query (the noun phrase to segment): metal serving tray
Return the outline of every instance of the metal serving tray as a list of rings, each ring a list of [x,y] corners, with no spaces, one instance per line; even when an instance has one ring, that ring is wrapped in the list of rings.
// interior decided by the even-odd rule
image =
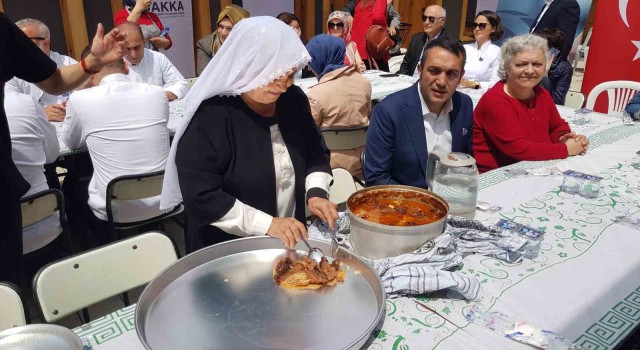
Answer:
[[[325,286],[317,290],[285,290],[273,282],[273,270],[277,262],[289,253],[301,257],[307,250],[300,244],[295,251],[284,249],[280,240],[268,237],[251,237],[226,242],[200,250],[181,259],[160,273],[144,290],[137,305],[135,320],[137,333],[145,348],[154,350],[175,349],[356,349],[363,346],[381,321],[385,310],[385,294],[379,277],[372,268],[355,255],[341,248],[337,249],[336,258],[340,259],[347,274],[345,282],[334,286]],[[323,250],[327,256],[331,257],[331,245],[310,239],[310,244]]]
[[[0,332],[0,350],[83,350],[83,345],[79,337],[69,329],[61,326],[50,324],[33,324],[10,328]]]

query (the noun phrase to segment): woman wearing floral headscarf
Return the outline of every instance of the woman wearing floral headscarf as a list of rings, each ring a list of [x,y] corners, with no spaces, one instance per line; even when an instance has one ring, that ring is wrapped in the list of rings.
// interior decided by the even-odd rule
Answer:
[[[341,11],[334,11],[329,16],[327,23],[327,34],[343,39],[346,47],[346,52],[344,61],[345,65],[355,64],[360,72],[362,72],[366,69],[365,65],[360,56],[356,43],[351,40],[351,32],[353,17],[346,13]]]
[[[310,88],[307,94],[314,120],[320,128],[342,128],[346,129],[367,126],[369,122],[369,115],[371,111],[371,85],[368,79],[364,77],[359,73],[354,65],[344,66],[343,59],[345,52],[345,46],[343,41],[338,38],[325,34],[321,34],[312,38],[306,46],[312,59],[309,65],[312,71],[317,77],[319,82]],[[360,155],[364,147],[354,149],[334,151],[331,152],[331,168],[341,167],[347,169],[352,175],[357,176],[361,174]]]
[[[198,41],[196,45],[197,51],[197,57],[196,70],[197,76],[200,76],[207,65],[214,55],[217,53],[221,46],[229,35],[234,26],[241,20],[250,17],[250,13],[243,8],[234,4],[224,7],[219,15],[216,23],[217,27],[213,33]]]
[[[205,246],[240,236],[267,235],[280,238],[285,245],[290,247],[307,234],[304,224],[306,204],[311,213],[327,221],[332,228],[337,215],[335,204],[328,201],[329,185],[332,178],[329,163],[329,155],[311,115],[307,98],[299,87],[292,85],[292,75],[309,62],[310,56],[293,30],[282,22],[272,17],[257,17],[240,21],[185,98],[186,108],[184,120],[174,139],[167,163],[160,207],[171,208],[183,201],[188,219],[187,248],[191,252]]]

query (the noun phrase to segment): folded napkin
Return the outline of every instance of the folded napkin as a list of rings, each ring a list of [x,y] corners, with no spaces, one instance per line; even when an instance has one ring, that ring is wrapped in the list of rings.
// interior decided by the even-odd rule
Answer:
[[[486,225],[479,221],[455,216],[450,216],[447,220],[447,226],[445,233],[449,234],[455,238],[457,248],[463,257],[472,254],[476,254],[493,257],[511,263],[516,263],[521,261],[525,255],[534,250],[536,246],[539,246],[539,241],[529,239],[502,229],[494,225]]]
[[[477,299],[480,294],[480,284],[477,278],[457,271],[449,271],[462,265],[462,256],[457,250],[455,242],[451,235],[443,234],[433,241],[429,242],[416,251],[394,257],[369,261],[381,278],[387,296],[391,298],[408,295],[419,295],[445,289],[453,290],[461,294],[465,299]]]

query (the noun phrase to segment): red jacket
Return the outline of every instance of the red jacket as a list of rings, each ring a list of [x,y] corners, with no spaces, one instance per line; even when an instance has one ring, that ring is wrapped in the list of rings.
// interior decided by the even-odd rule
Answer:
[[[499,82],[484,94],[474,111],[473,142],[473,149],[478,168],[481,173],[521,161],[537,161],[566,158],[569,154],[566,145],[558,141],[562,135],[572,132],[569,126],[561,117],[553,100],[550,95],[544,88],[534,87],[535,96],[532,102],[524,103],[504,93],[504,83]]]
[[[144,11],[139,18],[138,25],[150,25],[155,24],[161,32],[165,29],[159,18],[154,12]],[[125,7],[114,15],[114,25],[117,26],[122,23],[126,22],[129,15],[129,12]],[[168,50],[172,45],[172,39],[168,34],[166,37],[170,43],[168,47],[164,50]]]
[[[354,9],[354,13],[353,26],[351,34],[351,40],[356,43],[360,55],[363,60],[367,59],[365,36],[369,28],[373,25],[379,25],[386,29],[387,7],[387,2],[384,0],[370,0],[374,2],[373,6],[368,6],[362,9],[362,0],[358,0]],[[388,55],[385,60],[386,62],[388,59]]]

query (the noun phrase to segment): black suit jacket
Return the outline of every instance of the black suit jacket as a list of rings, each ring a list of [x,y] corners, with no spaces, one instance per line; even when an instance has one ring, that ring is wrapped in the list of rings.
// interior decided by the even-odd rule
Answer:
[[[560,56],[562,59],[566,59],[571,49],[576,32],[578,23],[580,18],[580,8],[578,2],[575,0],[554,0],[536,27],[536,21],[542,11],[539,12],[530,28],[530,32],[537,34],[548,28],[559,28],[565,35],[565,41],[563,47],[560,51]]]
[[[409,46],[400,67],[398,73],[411,76],[415,70],[419,62],[420,57],[425,44],[427,39],[427,34],[423,32],[421,33],[417,33],[412,36]],[[438,37],[449,37],[444,26],[441,33]]]

